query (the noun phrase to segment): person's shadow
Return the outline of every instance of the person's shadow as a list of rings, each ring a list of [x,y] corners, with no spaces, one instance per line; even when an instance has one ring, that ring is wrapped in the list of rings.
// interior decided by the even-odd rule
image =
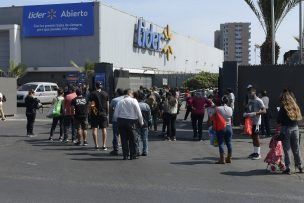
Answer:
[[[186,165],[190,166],[192,165],[207,164],[214,164],[216,160],[217,162],[218,158],[214,157],[205,157],[203,158],[195,158],[191,159],[194,161],[177,162],[172,162],[169,164],[180,165]]]
[[[247,177],[252,176],[257,176],[274,175],[278,175],[281,173],[271,173],[265,169],[254,169],[256,170],[244,171],[231,171],[223,172],[220,174],[231,176]]]

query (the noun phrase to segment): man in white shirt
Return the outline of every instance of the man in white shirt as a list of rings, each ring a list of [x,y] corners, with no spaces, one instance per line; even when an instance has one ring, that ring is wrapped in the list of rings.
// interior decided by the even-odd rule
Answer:
[[[254,160],[257,160],[261,158],[260,140],[259,133],[260,135],[261,115],[262,115],[266,113],[265,105],[261,99],[257,97],[255,88],[251,88],[249,96],[248,107],[247,105],[248,112],[244,113],[244,117],[250,117],[252,121],[252,135],[251,135],[253,143],[254,151],[252,154],[250,154],[248,158],[250,158]]]
[[[143,126],[144,124],[142,114],[137,100],[133,98],[133,91],[129,89],[125,90],[125,97],[117,103],[117,105],[114,112],[113,119],[114,121],[118,123],[118,127],[121,138],[123,153],[123,160],[127,160],[129,155],[130,155],[130,160],[135,159],[137,159],[137,135],[136,130],[138,126],[138,125]]]
[[[269,137],[271,136],[270,125],[270,120],[269,103],[269,97],[267,96],[267,92],[265,89],[262,93],[262,97],[261,99],[263,102],[265,106],[266,112],[266,113],[262,115],[261,131],[262,135],[266,135],[264,136]]]
[[[3,109],[3,102],[5,102],[3,98],[4,98],[4,96],[0,91],[0,112],[1,120],[4,121],[5,119],[5,117]]]

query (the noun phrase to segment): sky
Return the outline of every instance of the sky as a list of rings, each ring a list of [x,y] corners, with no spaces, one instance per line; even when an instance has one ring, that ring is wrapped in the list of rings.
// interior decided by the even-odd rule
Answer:
[[[162,26],[169,24],[172,30],[183,35],[192,37],[210,46],[213,46],[214,40],[214,31],[219,29],[221,23],[232,22],[251,22],[251,64],[257,64],[260,62],[259,51],[254,49],[255,44],[261,45],[265,39],[265,34],[259,22],[244,0],[185,0],[100,0],[100,2],[139,17],[142,17],[147,20]],[[276,34],[276,40],[281,47],[279,60],[278,63],[283,63],[283,54],[292,49],[297,49],[298,45],[294,37],[299,35],[299,9],[297,6],[287,15]],[[87,0],[4,0],[0,0],[0,6],[3,7],[10,6],[35,5],[59,3],[91,2]]]

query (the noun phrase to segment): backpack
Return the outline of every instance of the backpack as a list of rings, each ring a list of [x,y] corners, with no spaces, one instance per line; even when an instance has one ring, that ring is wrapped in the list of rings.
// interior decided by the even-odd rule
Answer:
[[[216,109],[215,114],[213,115],[211,119],[213,123],[213,130],[218,131],[223,131],[226,127],[226,122],[224,118],[219,112],[217,108]]]
[[[53,117],[57,117],[61,116],[62,108],[62,100],[60,100],[57,98],[55,103],[54,105],[53,114],[52,112]]]
[[[151,110],[152,111],[156,111],[158,107],[158,103],[157,103],[155,95],[152,93],[151,93],[147,100],[147,104],[148,104]]]
[[[177,102],[175,97],[173,96],[169,96],[168,101],[169,106],[171,107],[175,107],[175,106]]]

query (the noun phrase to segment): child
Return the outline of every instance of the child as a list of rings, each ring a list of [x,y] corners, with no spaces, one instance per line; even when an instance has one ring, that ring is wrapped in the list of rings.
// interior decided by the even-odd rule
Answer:
[[[264,161],[264,162],[268,163],[267,168],[267,170],[270,165],[270,171],[272,172],[276,172],[278,168],[280,171],[284,171],[285,169],[285,165],[282,160],[283,153],[282,142],[277,139],[277,136],[274,136],[270,141],[270,142],[269,146],[270,150],[267,155]],[[276,131],[279,132],[279,130]]]

